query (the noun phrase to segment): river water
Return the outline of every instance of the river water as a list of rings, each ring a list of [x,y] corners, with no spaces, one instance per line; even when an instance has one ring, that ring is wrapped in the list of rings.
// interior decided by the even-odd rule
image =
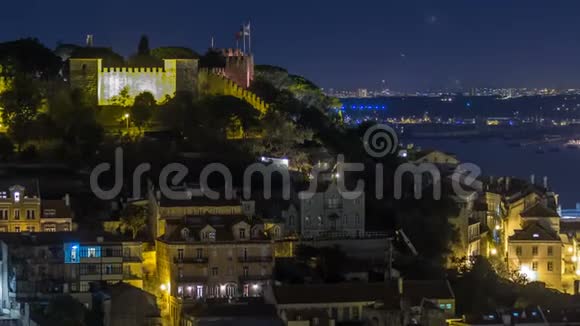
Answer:
[[[547,175],[549,186],[560,195],[560,202],[563,208],[573,208],[577,202],[580,202],[580,149],[568,149],[562,144],[543,145],[544,153],[538,153],[538,145],[515,147],[505,140],[497,139],[475,139],[471,140],[441,139],[414,139],[405,141],[406,143],[410,142],[425,149],[436,149],[455,154],[460,161],[474,163],[481,167],[483,175],[504,176],[512,176],[529,179],[533,173],[537,182],[543,182],[543,177]]]

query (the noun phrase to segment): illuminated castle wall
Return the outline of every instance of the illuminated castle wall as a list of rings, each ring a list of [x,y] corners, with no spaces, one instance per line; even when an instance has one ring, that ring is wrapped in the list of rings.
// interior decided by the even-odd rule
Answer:
[[[200,94],[215,95],[229,95],[238,98],[247,102],[260,112],[265,113],[268,108],[268,104],[266,103],[254,93],[242,87],[231,79],[227,77],[224,69],[218,68],[211,69],[200,69],[198,76],[198,91]]]
[[[91,59],[71,58],[70,63],[70,78],[72,86],[82,89],[90,102],[100,105],[112,105],[125,104],[120,96],[123,90],[127,91],[128,98],[132,101],[136,95],[146,91],[152,93],[157,102],[162,102],[168,98],[173,97],[176,91],[195,91],[198,63],[196,59],[164,59],[164,67],[104,67],[101,59]]]
[[[70,58],[70,82],[73,87],[82,89],[90,103],[103,106],[112,105],[130,105],[136,95],[146,91],[151,92],[157,101],[162,102],[173,95],[178,91],[185,91],[205,93],[213,95],[231,95],[247,101],[261,111],[265,111],[266,105],[254,95],[246,90],[250,85],[254,77],[254,61],[252,55],[247,55],[237,49],[225,49],[220,51],[225,59],[225,67],[208,70],[198,70],[198,59],[163,59],[164,67],[112,67],[104,66],[102,58]],[[128,93],[125,100],[120,95],[124,89]],[[203,78],[203,83],[197,80]]]

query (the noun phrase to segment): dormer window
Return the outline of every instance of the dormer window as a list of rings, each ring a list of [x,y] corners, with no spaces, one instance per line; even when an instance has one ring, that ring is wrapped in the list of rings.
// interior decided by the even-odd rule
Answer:
[[[185,240],[187,240],[189,237],[189,230],[187,228],[183,228],[181,231],[181,237]]]
[[[534,233],[533,236],[533,238],[539,238],[539,234],[538,233]]]
[[[0,199],[6,199],[7,197],[7,192],[5,191],[1,191],[0,194]]]
[[[245,239],[246,237],[246,232],[245,228],[240,228],[239,231],[239,238],[241,239]]]
[[[14,201],[16,203],[20,202],[20,194],[21,196],[20,192],[16,191],[13,195]]]

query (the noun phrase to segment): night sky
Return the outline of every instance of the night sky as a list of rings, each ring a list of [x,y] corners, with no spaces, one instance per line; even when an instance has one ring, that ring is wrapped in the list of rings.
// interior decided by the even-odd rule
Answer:
[[[37,37],[52,49],[58,42],[83,43],[86,33],[94,34],[96,45],[108,46],[125,55],[134,53],[140,34],[148,34],[152,46],[171,45],[189,46],[201,52],[208,48],[212,34],[218,47],[233,47],[235,34],[244,20],[252,20],[254,51],[257,63],[271,64],[287,67],[292,73],[301,74],[325,88],[379,88],[383,79],[391,89],[406,90],[433,88],[497,86],[502,87],[551,87],[580,88],[580,1],[493,0],[397,1],[338,1],[316,0],[271,1],[115,0],[84,1],[80,0],[31,0],[9,1],[4,0],[0,12],[0,41],[29,36]]]

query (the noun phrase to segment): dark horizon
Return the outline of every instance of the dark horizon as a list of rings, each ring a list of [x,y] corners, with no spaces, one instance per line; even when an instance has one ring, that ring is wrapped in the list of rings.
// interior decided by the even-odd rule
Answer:
[[[538,1],[491,1],[477,5],[457,0],[435,4],[429,1],[389,2],[368,1],[346,6],[327,1],[313,3],[301,0],[270,6],[256,1],[248,3],[234,1],[198,4],[181,0],[126,2],[103,0],[98,7],[82,6],[71,0],[59,0],[50,2],[36,1],[9,2],[0,14],[0,41],[26,37],[36,37],[53,49],[59,41],[66,43],[83,43],[86,34],[94,34],[95,45],[108,46],[125,55],[135,52],[139,38],[143,33],[149,36],[152,47],[168,45],[186,46],[202,52],[209,47],[211,36],[215,38],[217,47],[235,47],[234,36],[244,21],[252,20],[253,47],[257,63],[285,67],[292,73],[305,76],[324,88],[347,89],[362,87],[373,89],[379,87],[384,79],[388,88],[404,91],[461,87],[491,87],[580,88],[580,75],[577,67],[580,45],[576,31],[580,29],[580,23],[575,16],[580,8],[580,3],[547,3]]]

